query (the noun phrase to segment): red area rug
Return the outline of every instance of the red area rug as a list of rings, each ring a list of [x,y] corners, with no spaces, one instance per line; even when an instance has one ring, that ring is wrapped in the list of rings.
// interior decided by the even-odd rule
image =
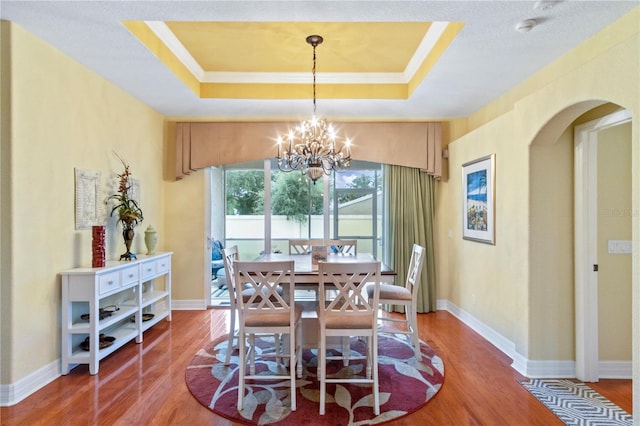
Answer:
[[[422,360],[417,361],[404,335],[379,335],[379,348],[380,416],[374,416],[371,385],[343,384],[327,384],[326,415],[319,416],[319,384],[316,378],[317,361],[316,350],[305,350],[303,354],[304,365],[303,376],[297,380],[297,411],[291,411],[288,382],[264,381],[247,384],[244,408],[242,412],[237,411],[238,356],[236,351],[231,358],[231,365],[224,366],[227,343],[226,338],[217,340],[199,351],[186,369],[186,383],[194,397],[203,405],[219,415],[235,422],[253,425],[271,424],[290,425],[358,425],[381,424],[409,414],[424,406],[440,389],[444,380],[444,367],[441,359],[427,344],[421,342]],[[364,374],[363,361],[352,360],[348,368],[350,374]],[[351,350],[354,355],[364,353],[365,343],[355,337],[351,342]],[[256,359],[256,369],[281,368],[273,362],[265,362],[261,366]],[[273,341],[256,342],[261,347],[273,346]],[[335,361],[334,371],[342,367],[341,361]]]

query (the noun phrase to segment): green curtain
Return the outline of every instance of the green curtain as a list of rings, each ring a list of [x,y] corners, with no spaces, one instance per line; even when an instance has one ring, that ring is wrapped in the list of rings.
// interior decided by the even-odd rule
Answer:
[[[386,165],[384,174],[386,181],[387,194],[389,249],[389,262],[397,273],[395,285],[404,285],[414,242],[424,247],[426,254],[418,292],[417,312],[428,312],[436,310],[436,293],[434,243],[433,234],[435,187],[436,179],[418,169],[401,166]],[[401,312],[403,308],[395,305],[392,309]]]

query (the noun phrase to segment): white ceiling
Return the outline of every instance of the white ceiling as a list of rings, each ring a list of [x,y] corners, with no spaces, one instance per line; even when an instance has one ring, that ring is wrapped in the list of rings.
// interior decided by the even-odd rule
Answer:
[[[465,26],[408,100],[348,100],[318,99],[318,113],[332,119],[373,120],[421,119],[465,117],[481,108],[640,4],[640,0],[610,1],[556,1],[550,9],[538,8],[535,1],[228,1],[22,1],[0,0],[0,17],[18,24],[166,116],[176,118],[259,119],[294,119],[307,116],[311,111],[311,100],[199,99],[120,23],[125,20],[164,21],[225,21],[388,22],[445,21],[465,22]],[[515,24],[526,19],[535,19],[538,25],[527,33],[516,32]]]

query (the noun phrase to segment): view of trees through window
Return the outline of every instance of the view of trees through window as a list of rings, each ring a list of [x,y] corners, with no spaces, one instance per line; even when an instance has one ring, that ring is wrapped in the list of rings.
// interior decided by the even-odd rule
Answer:
[[[360,162],[355,162],[351,169],[328,176],[327,181],[320,179],[314,184],[299,172],[282,172],[268,159],[260,169],[254,164],[245,166],[238,164],[225,170],[225,235],[226,245],[238,245],[242,258],[251,259],[266,250],[288,252],[288,240],[294,238],[346,238],[359,240],[359,251],[376,252],[379,244],[382,215],[381,201],[382,195],[382,169],[380,164]],[[325,213],[325,197],[328,208]],[[264,184],[268,175],[268,185]]]

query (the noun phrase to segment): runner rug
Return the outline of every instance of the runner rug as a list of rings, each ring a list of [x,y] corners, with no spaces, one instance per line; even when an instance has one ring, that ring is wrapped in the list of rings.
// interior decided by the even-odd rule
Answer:
[[[346,384],[327,384],[326,415],[319,416],[319,384],[316,377],[317,363],[317,350],[303,350],[303,376],[297,379],[297,411],[291,411],[288,381],[277,383],[273,381],[249,382],[245,388],[245,401],[242,413],[237,411],[238,371],[238,350],[232,354],[230,366],[224,366],[227,343],[226,337],[213,342],[196,353],[186,370],[186,383],[193,396],[203,405],[215,413],[232,421],[246,424],[315,425],[358,425],[381,424],[409,414],[424,406],[440,389],[444,380],[444,367],[441,359],[426,343],[421,342],[422,359],[418,361],[413,355],[413,351],[403,335],[385,335],[379,336],[379,376],[380,416],[375,416],[373,410],[373,399],[370,385]],[[348,374],[364,374],[364,361],[351,359]],[[365,346],[363,341],[353,338],[351,342],[352,355],[364,354]],[[260,350],[273,346],[273,341],[255,339]],[[256,370],[260,368],[256,358]]]
[[[562,421],[567,425],[578,425],[582,426],[601,425],[632,426],[632,416],[588,386],[581,382],[557,379],[525,379],[519,381],[526,389],[549,409]]]

